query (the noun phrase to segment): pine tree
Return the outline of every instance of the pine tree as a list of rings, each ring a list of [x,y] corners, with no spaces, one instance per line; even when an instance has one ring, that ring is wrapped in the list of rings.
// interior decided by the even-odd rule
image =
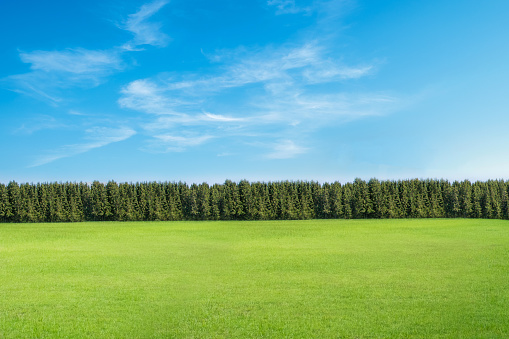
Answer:
[[[221,218],[221,200],[222,200],[220,192],[219,185],[218,184],[214,184],[210,189],[210,218],[213,220],[220,220]]]
[[[256,214],[256,206],[254,200],[250,183],[246,180],[241,180],[239,184],[238,183],[239,197],[240,201],[243,208],[242,213],[242,219],[248,220],[252,220]]]
[[[492,205],[492,213],[491,218],[496,219],[501,219],[502,217],[502,208],[501,204],[500,187],[500,181],[496,180],[489,180],[488,183],[490,194],[490,201]]]
[[[103,221],[107,220],[111,216],[111,212],[107,197],[106,187],[101,183],[97,181],[94,181],[91,186],[90,193],[90,198],[91,216],[94,221]]]
[[[475,182],[472,188],[472,211],[469,217],[474,218],[482,218],[483,216],[482,201],[482,193],[481,186],[479,182]]]
[[[428,194],[430,203],[430,217],[435,218],[441,218],[445,217],[445,212],[443,199],[443,195],[441,185],[441,181],[434,180],[429,182],[427,190],[428,190]]]
[[[342,203],[344,210],[343,217],[346,219],[350,219],[354,217],[353,214],[353,207],[352,209],[353,201],[353,188],[351,183],[347,183],[343,186]]]
[[[449,218],[455,218],[459,216],[460,215],[459,190],[458,188],[459,184],[457,181],[452,184],[454,185],[449,185],[446,190],[446,199],[445,203],[446,211],[446,216]]]
[[[13,222],[20,222],[20,213],[22,206],[20,205],[21,199],[20,187],[19,186],[15,181],[11,181],[7,186],[7,191],[9,199],[9,203],[11,207],[11,215],[8,219],[8,221]]]
[[[197,196],[198,204],[198,211],[199,219],[202,220],[209,220],[211,219],[210,196],[210,188],[208,184],[206,183],[202,183],[202,184],[198,186]]]
[[[464,180],[464,181],[460,183],[459,191],[460,215],[461,217],[466,218],[470,217],[472,214],[472,207],[473,209],[472,200],[472,185],[470,181],[466,180]]]
[[[169,212],[169,220],[183,220],[183,215],[182,204],[179,191],[179,184],[173,183],[169,183],[166,189],[166,199]]]
[[[71,184],[69,183],[66,187],[66,194],[68,201],[69,209],[69,213],[68,217],[70,222],[79,222],[84,221],[84,214],[80,191],[80,187],[77,183]]]
[[[124,212],[125,207],[121,203],[121,198],[118,184],[112,180],[106,184],[106,192],[107,202],[109,206],[110,212],[108,216],[104,216],[109,220],[120,220],[124,218],[125,210]]]
[[[369,194],[371,198],[373,208],[371,213],[369,214],[369,218],[380,218],[387,214],[386,207],[383,200],[382,189],[381,185],[379,180],[373,178],[369,180],[368,185]]]
[[[12,216],[11,205],[9,199],[8,191],[6,186],[4,184],[0,183],[0,222],[8,222]]]
[[[298,207],[298,219],[312,219],[315,217],[314,212],[314,205],[312,199],[311,189],[309,183],[305,182],[298,182],[297,186],[299,206]]]
[[[354,218],[368,218],[373,212],[373,207],[369,193],[369,189],[367,183],[363,180],[359,178],[355,178],[353,185],[353,203],[352,210]]]
[[[35,186],[27,183],[20,185],[19,194],[20,201],[19,202],[19,221],[24,223],[29,222],[38,222],[39,220],[37,213],[37,196],[35,190]]]
[[[509,217],[509,196],[508,192],[509,186],[509,181],[505,182],[501,182],[501,200],[502,218],[508,221]]]
[[[327,219],[331,218],[331,212],[332,214],[331,206],[329,190],[330,190],[330,184],[328,183],[324,183],[319,189],[319,193],[317,197],[318,199],[318,204],[320,213],[318,215],[319,218],[323,219]]]

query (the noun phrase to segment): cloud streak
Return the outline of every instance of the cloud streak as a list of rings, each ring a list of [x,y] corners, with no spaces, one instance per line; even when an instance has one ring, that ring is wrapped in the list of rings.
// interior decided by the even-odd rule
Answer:
[[[110,72],[112,70],[118,70],[122,69],[122,62],[117,53],[110,51],[87,50],[80,48],[75,49],[67,49],[63,51],[35,51],[28,53],[20,52],[20,57],[22,62],[31,64],[30,68],[35,71],[52,72],[58,72],[79,75],[89,75],[93,76]]]
[[[129,51],[138,50],[139,46],[150,45],[160,47],[165,47],[168,43],[170,39],[168,36],[160,31],[161,25],[160,23],[149,22],[148,19],[158,12],[163,7],[170,1],[158,0],[153,2],[143,5],[138,12],[129,15],[122,28],[132,33],[134,37],[132,40],[122,46],[122,48]]]
[[[43,115],[36,117],[30,121],[24,122],[19,128],[15,130],[15,133],[25,134],[29,135],[41,130],[65,128],[67,125],[63,123],[57,121],[54,117],[47,115]]]
[[[270,0],[266,2],[268,6],[272,6],[276,8],[276,15],[285,14],[294,14],[303,12],[308,13],[313,9],[310,7],[301,7],[296,5],[295,0]]]
[[[205,76],[197,74],[169,75],[161,74],[154,78],[134,80],[123,88],[118,102],[120,107],[145,113],[155,116],[155,120],[143,126],[150,135],[160,130],[198,132],[219,138],[242,136],[247,138],[260,137],[283,141],[274,142],[275,150],[266,157],[272,159],[281,159],[294,157],[304,153],[308,149],[291,142],[292,135],[311,132],[322,127],[368,116],[383,115],[392,110],[398,103],[397,99],[385,93],[350,93],[341,89],[346,81],[354,81],[375,72],[375,65],[367,64],[356,66],[345,65],[326,47],[315,40],[301,45],[282,46],[278,48],[269,47],[256,50],[235,50],[228,54],[224,51],[216,57],[209,57],[216,65],[215,73]],[[222,102],[225,97],[235,97],[234,104]]]
[[[87,138],[88,142],[78,144],[66,145],[52,152],[50,152],[38,158],[30,167],[36,167],[50,163],[60,159],[74,156],[80,154],[118,142],[125,140],[136,134],[136,132],[128,127],[117,128],[96,127],[86,130]]]
[[[192,135],[182,136],[171,134],[163,134],[159,135],[155,135],[154,139],[150,140],[148,146],[149,146],[146,150],[153,153],[161,153],[178,152],[182,152],[191,147],[195,147],[203,144],[214,138],[214,136],[208,135]]]
[[[299,155],[307,152],[310,149],[296,145],[292,140],[281,140],[273,146],[273,151],[267,154],[266,157],[270,159],[288,159],[293,158]]]
[[[398,99],[383,93],[350,93],[341,89],[347,81],[355,81],[376,71],[376,64],[366,64],[355,66],[345,65],[334,52],[318,41],[311,41],[300,45],[288,45],[277,48],[269,47],[250,51],[245,48],[228,52],[223,51],[216,56],[209,56],[216,66],[214,72],[206,76],[195,74],[167,75],[161,74],[153,78],[135,80],[125,86],[118,101],[121,108],[144,112],[156,118],[142,126],[155,140],[152,145],[160,149],[161,143],[160,131],[199,133],[217,138],[236,137],[273,139],[274,150],[265,156],[270,159],[285,159],[295,157],[306,152],[308,148],[295,144],[292,140],[294,135],[307,135],[322,127],[366,117],[385,114],[398,105]],[[179,150],[191,145],[177,139],[166,139],[178,145],[169,148]],[[256,142],[246,140],[246,144],[256,145]],[[201,142],[191,146],[199,146]]]
[[[30,65],[31,72],[9,76],[0,80],[6,88],[18,93],[24,94],[49,103],[56,106],[64,100],[60,90],[77,87],[88,88],[95,87],[101,84],[112,74],[123,71],[126,67],[124,60],[124,54],[131,51],[140,51],[139,46],[148,45],[163,47],[169,42],[169,37],[160,31],[160,24],[150,22],[149,19],[169,2],[159,0],[141,6],[138,12],[131,14],[120,28],[132,33],[134,38],[120,47],[115,47],[105,50],[93,50],[82,48],[71,48],[51,51],[37,50],[29,52],[20,52],[19,55],[22,62]]]

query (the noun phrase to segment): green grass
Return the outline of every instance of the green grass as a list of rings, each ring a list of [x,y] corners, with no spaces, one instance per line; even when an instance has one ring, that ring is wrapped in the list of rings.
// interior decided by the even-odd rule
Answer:
[[[51,338],[55,337],[136,338],[170,337],[189,338],[285,337],[289,338],[332,337],[359,338],[394,337],[509,338],[509,222],[496,220],[356,220],[237,222],[187,222],[40,224],[0,224],[0,338]]]

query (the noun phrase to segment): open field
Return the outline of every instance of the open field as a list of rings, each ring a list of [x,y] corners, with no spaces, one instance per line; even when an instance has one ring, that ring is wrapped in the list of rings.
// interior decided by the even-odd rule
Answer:
[[[237,222],[169,222],[46,224],[0,224],[0,337],[142,337],[272,337],[420,337],[509,337],[509,222],[498,220],[460,219],[412,219],[408,220],[332,220]]]

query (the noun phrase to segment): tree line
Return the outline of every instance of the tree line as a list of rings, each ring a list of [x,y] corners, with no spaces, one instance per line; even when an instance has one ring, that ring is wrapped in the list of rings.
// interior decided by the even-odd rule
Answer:
[[[277,220],[310,219],[417,218],[478,218],[509,219],[509,206],[508,199],[509,181],[493,180],[482,182],[435,180],[411,180],[385,181],[356,179],[352,182],[342,184],[338,182],[321,184],[311,181],[250,182],[243,180],[238,183],[228,180],[223,184],[192,184],[169,182],[117,183],[113,180],[105,184],[97,181],[90,183],[57,183],[19,184],[13,181],[6,185],[0,183],[0,222],[69,222],[92,221],[144,221],[167,220]]]

